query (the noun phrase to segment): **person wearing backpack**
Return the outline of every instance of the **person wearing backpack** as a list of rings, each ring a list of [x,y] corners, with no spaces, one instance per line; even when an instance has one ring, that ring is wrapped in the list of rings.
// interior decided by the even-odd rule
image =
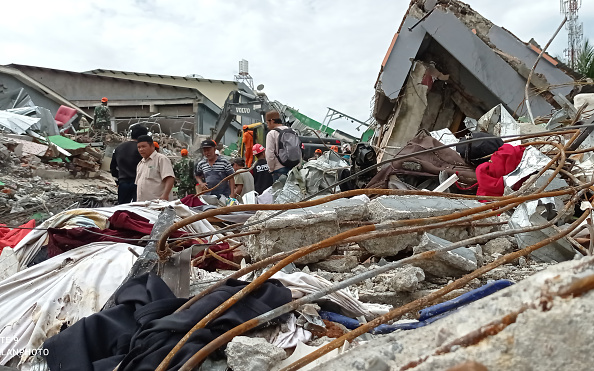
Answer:
[[[280,115],[277,111],[270,111],[266,113],[265,118],[269,131],[266,137],[266,144],[265,157],[274,181],[278,180],[281,175],[287,174],[292,168],[301,163],[301,143],[296,133],[289,127],[283,125]]]

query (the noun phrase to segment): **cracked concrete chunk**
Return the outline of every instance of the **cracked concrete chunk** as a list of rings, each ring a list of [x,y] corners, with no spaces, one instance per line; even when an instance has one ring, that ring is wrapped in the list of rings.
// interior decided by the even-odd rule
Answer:
[[[286,358],[286,352],[282,349],[275,346],[269,343],[263,338],[252,338],[245,336],[237,336],[229,343],[226,350],[228,366],[235,371],[265,371],[270,370],[274,366]]]
[[[504,255],[513,251],[513,245],[508,239],[504,237],[500,237],[489,241],[483,246],[483,252],[490,255],[497,253],[497,254]]]
[[[480,202],[472,200],[462,200],[428,196],[381,196],[368,204],[369,216],[375,222],[383,222],[442,216],[469,209],[482,206]],[[405,234],[362,241],[358,244],[369,252],[378,256],[393,256],[401,251],[412,248],[421,242],[422,233],[409,233]],[[449,241],[456,242],[475,235],[485,234],[493,230],[493,227],[483,227],[469,228],[465,226],[455,226],[455,227],[435,229],[431,230],[431,234]],[[493,221],[496,219],[488,218],[484,222]]]
[[[440,253],[429,259],[420,260],[412,263],[414,265],[423,269],[426,274],[439,277],[457,277],[476,270],[478,266],[475,252],[468,248],[460,247],[448,252]],[[426,232],[423,236],[419,245],[413,248],[414,255],[430,250],[441,249],[451,244],[451,242],[427,233]]]
[[[342,231],[339,222],[346,221],[359,221],[367,219],[367,203],[358,199],[339,199],[317,206],[301,209],[289,210],[278,216],[259,224],[254,225],[252,229],[262,229],[261,233],[249,236],[245,239],[246,249],[254,261],[262,260],[277,253],[289,251],[319,242]],[[336,247],[328,247],[314,252],[297,260],[297,264],[307,264],[317,262],[331,255]],[[246,222],[249,223],[259,221],[277,211],[259,211]]]
[[[579,296],[562,298],[554,295],[552,300],[549,295],[563,291],[578,281],[594,274],[594,257],[585,257],[578,261],[569,261],[553,266],[518,283],[472,303],[445,317],[425,327],[409,331],[401,331],[372,340],[349,351],[339,358],[327,362],[319,367],[317,371],[353,369],[356,365],[369,363],[393,344],[400,344],[402,349],[394,359],[385,359],[392,370],[398,370],[410,365],[407,369],[416,371],[445,370],[470,360],[480,363],[490,370],[510,371],[525,370],[592,370],[590,349],[593,331],[589,325],[594,319],[594,291],[588,291]],[[514,313],[518,315],[515,321],[507,326],[501,326],[478,342],[455,347],[449,352],[437,354],[437,349],[460,340],[494,323],[502,323]],[[543,302],[548,303],[543,311]]]
[[[331,256],[325,260],[313,264],[312,268],[331,272],[344,273],[349,272],[358,265],[358,260],[356,256],[344,255],[346,256]]]
[[[425,273],[421,268],[409,265],[401,268],[398,268],[394,271],[394,275],[388,280],[390,288],[394,291],[399,291],[412,292],[416,290],[420,282],[424,281],[425,277]]]

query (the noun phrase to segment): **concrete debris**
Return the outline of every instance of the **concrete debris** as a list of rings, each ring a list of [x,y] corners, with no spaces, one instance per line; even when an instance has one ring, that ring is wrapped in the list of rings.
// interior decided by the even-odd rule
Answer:
[[[290,210],[277,217],[270,219],[252,228],[263,230],[258,234],[249,236],[245,239],[247,251],[256,262],[280,252],[293,250],[300,247],[318,242],[330,236],[342,232],[338,222],[367,220],[367,207],[364,201],[356,199],[341,199],[318,206],[301,209]],[[336,247],[329,247],[317,251],[298,260],[297,263],[307,264],[319,261],[329,256],[334,251]],[[249,224],[268,217],[275,212],[267,212],[259,211],[245,223]]]
[[[382,196],[370,202],[368,207],[371,220],[379,222],[423,218],[446,215],[471,208],[480,206],[480,202],[469,200],[458,200],[439,197],[433,197],[423,196],[419,197],[405,196]],[[409,250],[421,243],[422,233],[408,233],[391,237],[372,239],[359,242],[359,245],[372,254],[379,256],[393,256],[404,250]],[[478,227],[472,230],[464,226],[454,226],[449,228],[432,229],[431,233],[436,236],[452,242],[456,242],[474,235],[479,235],[490,232],[496,227]],[[484,221],[495,221],[491,217]]]
[[[583,325],[593,320],[590,308],[594,302],[594,293],[589,291],[574,297],[561,294],[571,288],[571,284],[594,274],[594,258],[590,257],[581,260],[561,263],[483,299],[479,300],[432,324],[414,331],[399,332],[370,341],[319,367],[320,370],[353,369],[379,358],[386,362],[390,369],[429,370],[448,369],[470,359],[482,364],[488,369],[499,370],[565,369],[588,370],[591,363],[588,356],[589,336],[566,336],[568,334],[585,332]]]
[[[509,239],[501,237],[502,238],[497,238],[490,241],[483,245],[482,250],[485,253],[491,255],[495,254],[504,255],[513,251],[513,244]]]
[[[400,291],[411,292],[416,291],[420,282],[424,281],[425,277],[424,271],[420,268],[412,266],[407,266],[395,270],[392,278],[388,281],[388,285],[395,291]]]
[[[285,359],[287,355],[283,349],[268,343],[265,339],[259,338],[252,338],[244,336],[237,336],[228,344],[225,352],[227,356],[227,363],[229,367],[235,371],[268,371]]]
[[[420,267],[427,274],[439,277],[459,277],[478,268],[476,252],[468,248],[461,247],[451,251],[436,254],[435,258],[423,261],[412,263]],[[426,251],[440,249],[447,247],[451,242],[427,233],[424,233],[422,237],[419,245],[412,248],[415,255]]]
[[[332,255],[325,260],[312,264],[311,267],[313,269],[317,269],[330,272],[344,273],[349,272],[359,264],[359,262],[356,256],[352,256],[346,255],[342,256]]]

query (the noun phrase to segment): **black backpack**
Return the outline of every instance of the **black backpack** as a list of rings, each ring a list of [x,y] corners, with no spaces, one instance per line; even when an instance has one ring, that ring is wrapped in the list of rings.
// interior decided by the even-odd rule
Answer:
[[[273,129],[279,133],[277,145],[277,151],[276,155],[280,163],[285,167],[292,168],[301,163],[302,155],[302,147],[301,142],[297,134],[291,128],[281,129]]]

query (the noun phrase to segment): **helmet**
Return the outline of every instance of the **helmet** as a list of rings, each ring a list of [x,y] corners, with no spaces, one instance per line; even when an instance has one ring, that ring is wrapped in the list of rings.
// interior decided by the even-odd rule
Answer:
[[[107,97],[103,97],[101,100],[101,102],[108,102],[108,98]]]
[[[318,149],[315,150],[315,153],[318,154],[322,154],[322,150],[318,148]]]
[[[258,144],[254,144],[252,148],[253,154],[255,154],[256,155],[265,151],[265,146],[264,148],[261,144],[257,143]]]
[[[181,152],[181,156],[187,156],[188,154],[188,150],[186,149],[182,149]]]

